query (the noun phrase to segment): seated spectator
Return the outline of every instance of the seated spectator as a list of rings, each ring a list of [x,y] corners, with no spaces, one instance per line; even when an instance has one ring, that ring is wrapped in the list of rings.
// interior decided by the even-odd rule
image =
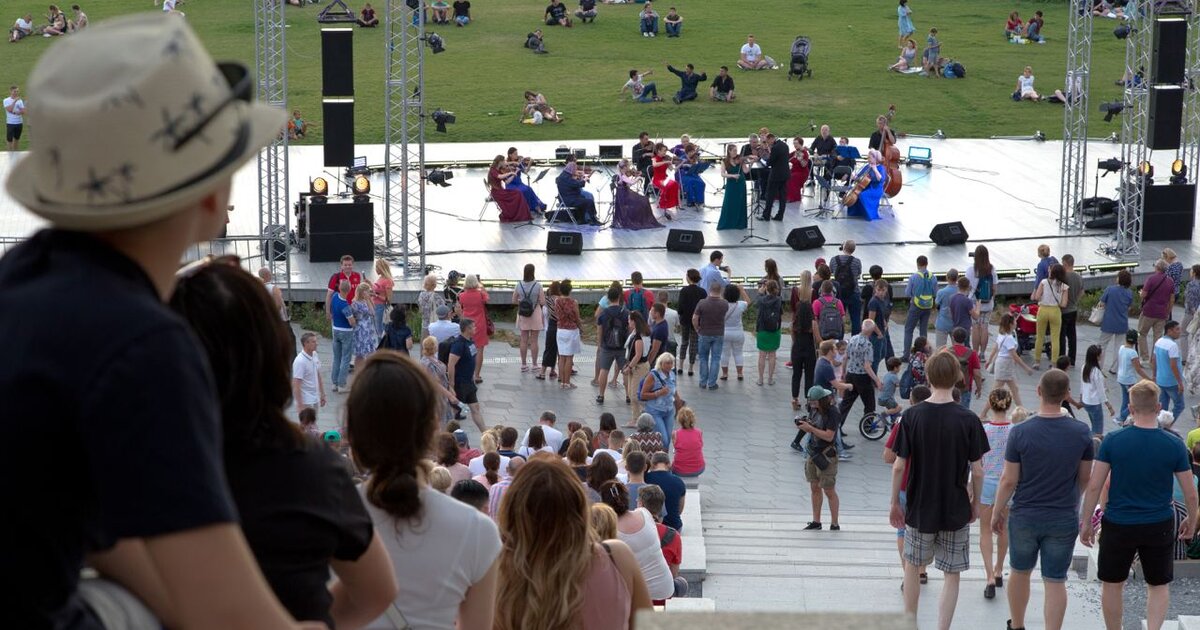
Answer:
[[[499,455],[510,458],[523,456],[517,450],[517,440],[519,436],[519,432],[513,427],[499,427]]]
[[[471,19],[470,14],[471,3],[467,0],[455,0],[452,5],[454,13],[454,20],[457,27],[463,27],[470,23]]]
[[[448,0],[432,0],[429,5],[431,10],[431,20],[433,24],[450,24],[450,6]]]
[[[615,417],[612,413],[605,412],[600,415],[599,422],[599,429],[593,437],[590,443],[590,447],[593,452],[597,449],[607,447],[610,433],[618,429],[617,428]]]
[[[710,98],[714,101],[732,102],[735,98],[734,87],[734,81],[728,73],[728,66],[721,66],[718,74],[714,79],[710,87]]]
[[[630,440],[638,444],[641,448],[642,452],[651,455],[657,452],[665,451],[663,437],[661,433],[656,430],[656,424],[653,416],[647,413],[642,413],[637,420],[637,431],[628,437]]]
[[[55,5],[50,5],[48,15],[47,13],[48,25],[42,29],[43,37],[51,37],[63,35],[68,32],[68,21],[64,12]]]
[[[474,458],[468,463],[469,476],[485,474],[485,468],[483,462],[483,456],[489,453],[496,453],[501,457],[500,468],[502,471],[506,468],[510,458],[499,454],[499,441],[494,430],[488,430],[482,434],[480,441],[480,447],[484,454]]]
[[[916,52],[916,42],[910,38],[907,38],[904,45],[900,48],[901,52],[897,62],[887,68],[891,71],[900,72],[904,72],[914,67]]]
[[[526,90],[524,94],[525,101],[524,112],[524,116],[528,119],[536,121],[532,124],[541,124],[542,121],[555,122],[561,122],[562,118],[553,107],[549,106],[544,94]]]
[[[705,462],[703,452],[704,441],[702,431],[696,427],[696,419],[694,411],[688,407],[684,407],[677,413],[677,418],[680,428],[675,431],[671,442],[674,446],[675,456],[671,470],[677,475],[684,477],[697,477],[705,471]]]
[[[650,598],[637,560],[626,543],[615,539],[596,541],[590,530],[589,508],[582,487],[567,467],[558,462],[541,460],[539,456],[525,465],[510,487],[500,505],[499,523],[506,536],[500,558],[495,621],[495,630],[516,630],[577,627],[584,618],[589,628],[631,628],[637,611],[651,609]]]
[[[623,93],[628,89],[631,93],[633,100],[643,103],[654,102],[659,102],[662,100],[657,93],[657,87],[655,82],[644,83],[643,78],[653,73],[651,69],[640,73],[635,69],[629,70],[629,79],[621,89],[619,93]]]
[[[473,474],[469,468],[458,461],[459,451],[458,442],[451,433],[442,432],[436,436],[436,457],[434,461],[437,465],[445,468],[450,473],[452,481],[451,485],[460,481],[471,478]]]
[[[594,22],[597,13],[596,8],[596,0],[580,0],[579,4],[579,8],[575,13],[582,23],[586,23],[590,21]]]
[[[1025,33],[1025,38],[1031,41],[1034,41],[1040,44],[1044,44],[1045,42],[1042,32],[1044,25],[1043,11],[1037,10],[1032,18],[1027,22]]]
[[[357,21],[358,26],[363,27],[372,28],[378,26],[379,21],[375,11],[370,3],[365,3],[360,12],[360,15]]]
[[[450,473],[444,466],[434,466],[430,472],[429,477],[429,488],[439,493],[444,494],[448,494],[454,482]]]
[[[1034,88],[1034,82],[1035,78],[1032,73],[1032,68],[1027,65],[1017,79],[1016,90],[1014,94],[1016,101],[1024,100],[1039,101],[1040,97]]]
[[[542,29],[538,29],[533,32],[527,34],[524,46],[529,49],[533,50],[534,54],[545,54],[549,51],[545,50]]]
[[[633,451],[626,454],[624,462],[626,472],[624,482],[631,496],[637,493],[638,489],[645,484],[644,475],[647,470],[649,462],[647,454],[640,451]],[[631,447],[637,444],[630,442]]]
[[[772,58],[763,54],[761,47],[756,43],[754,35],[747,35],[747,41],[741,48],[738,63],[739,68],[746,70],[753,70],[776,69],[779,67]]]
[[[478,510],[482,514],[487,515],[489,495],[488,489],[476,480],[465,480],[455,483],[450,492],[450,496],[455,499]]]
[[[387,567],[387,553],[343,464],[343,458],[290,423],[284,412],[291,398],[290,367],[284,359],[291,351],[291,339],[262,283],[235,265],[211,264],[178,282],[170,306],[189,323],[206,350],[209,365],[223,378],[216,379],[222,414],[224,468],[244,535],[270,587],[294,618],[350,626],[361,626],[383,612],[397,592],[396,582]],[[338,578],[330,589],[325,586],[331,569]]]
[[[585,439],[579,438],[572,438],[568,447],[566,457],[563,458],[563,462],[573,470],[581,481],[585,481],[588,477],[590,458],[588,455],[587,443]]]
[[[514,458],[509,461],[509,465],[504,469],[506,474],[501,476],[499,481],[489,489],[489,499],[487,512],[493,521],[497,521],[499,513],[499,507],[505,492],[511,484],[513,477],[517,472],[528,460],[521,458]]]
[[[645,474],[645,481],[647,485],[656,485],[660,487],[666,496],[664,523],[682,532],[683,524],[681,518],[686,492],[686,486],[681,478],[670,471],[671,463],[670,456],[664,452],[654,453],[651,459],[651,470]]]
[[[669,64],[667,70],[678,77],[682,83],[680,89],[672,98],[673,102],[678,105],[685,101],[695,100],[697,97],[697,87],[700,82],[708,80],[706,73],[696,73],[693,64],[687,63],[684,71],[680,71]]]
[[[1021,36],[1025,30],[1023,21],[1021,20],[1017,11],[1012,11],[1007,19],[1005,27],[1005,34],[1008,39],[1012,39]]]
[[[289,138],[294,139],[299,139],[305,137],[307,130],[307,125],[298,109],[292,111],[292,116],[288,123],[288,128]]]
[[[674,595],[674,587],[673,578],[661,549],[654,516],[644,508],[630,508],[628,491],[624,485],[614,480],[606,483],[600,488],[600,495],[603,502],[614,510],[618,518],[617,522],[618,538],[628,545],[637,561],[651,598],[655,600],[664,600]]]
[[[34,29],[31,14],[27,14],[22,17],[19,17],[11,28],[9,42],[14,43],[32,34]]]
[[[499,481],[500,477],[499,471],[501,467],[501,456],[497,453],[487,453],[483,456],[483,460],[484,473],[473,477],[472,480],[482,485],[485,490],[489,490],[493,486]]]
[[[69,30],[73,33],[82,30],[88,26],[88,16],[83,12],[78,4],[72,6],[74,18],[69,25]]]
[[[653,10],[651,2],[647,1],[642,11],[639,15],[640,25],[640,31],[643,37],[655,37],[658,31],[658,21],[659,17],[657,13]]]
[[[545,411],[540,416],[536,427],[540,428],[545,439],[546,446],[549,447],[550,452],[565,454],[565,450],[560,451],[560,447],[564,444],[564,438],[563,434],[559,429],[555,428],[556,420],[556,414],[551,411]],[[521,443],[522,446],[530,446],[532,438],[532,427],[526,434]],[[579,425],[573,421],[567,425],[569,430],[572,425]]]
[[[545,9],[544,20],[545,24],[551,26],[560,25],[568,28],[572,26],[571,20],[567,16],[567,10],[560,0],[551,0],[551,4]]]
[[[555,453],[554,449],[548,445],[545,436],[543,427],[539,426],[531,427],[527,435],[527,441],[526,445],[519,447],[517,451],[521,456],[527,458],[537,452],[544,452]]]
[[[593,456],[603,453],[609,454],[614,459],[619,469],[623,461],[623,452],[626,442],[626,437],[623,431],[619,430],[612,430],[609,435],[605,446],[603,444],[594,451]]]
[[[665,501],[665,495],[660,487],[652,485],[648,485],[640,488],[636,495],[638,506],[654,516],[658,536],[662,553],[674,582],[674,597],[685,597],[689,590],[689,585],[686,579],[679,575],[679,569],[682,558],[682,538],[678,531],[662,523],[661,518]]]
[[[675,7],[670,7],[668,13],[664,18],[664,27],[668,37],[680,37],[683,19],[677,12]]]
[[[618,518],[614,510],[606,504],[601,502],[596,502],[591,504],[589,508],[590,524],[593,532],[598,540],[618,539]]]
[[[413,627],[453,627],[492,628],[498,555],[502,546],[495,524],[475,509],[425,487],[431,469],[425,455],[431,451],[434,432],[439,425],[440,392],[426,372],[410,358],[393,353],[379,352],[370,355],[356,370],[355,384],[346,402],[346,420],[356,462],[372,473],[361,490],[367,500],[367,508],[386,546],[398,583],[405,584],[392,604]],[[385,617],[374,621],[375,627],[394,627]]]
[[[621,483],[616,480],[618,469],[613,457],[607,452],[598,452],[593,458],[588,470],[585,492],[588,497],[589,502],[596,502],[601,500],[599,492],[604,484],[610,482]]]

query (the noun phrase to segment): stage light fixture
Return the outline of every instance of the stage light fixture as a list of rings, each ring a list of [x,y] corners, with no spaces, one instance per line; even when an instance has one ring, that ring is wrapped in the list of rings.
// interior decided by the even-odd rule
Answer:
[[[427,45],[431,48],[433,54],[438,54],[445,51],[445,43],[443,38],[435,32],[431,32],[425,37]]]
[[[1105,113],[1104,122],[1111,122],[1114,116],[1120,114],[1124,109],[1126,105],[1122,102],[1108,102],[1100,104],[1099,111]]]
[[[448,112],[440,109],[436,109],[431,117],[436,126],[436,131],[440,133],[446,133],[447,131],[446,125],[456,123],[456,117],[453,112]]]
[[[328,183],[326,179],[322,177],[316,177],[310,181],[310,194],[315,195],[324,196],[328,194]]]
[[[1118,40],[1124,40],[1128,38],[1128,36],[1135,32],[1134,28],[1128,24],[1122,24],[1114,29],[1113,34]]]
[[[1154,168],[1152,164],[1148,161],[1144,161],[1139,164],[1138,170],[1140,174],[1148,178],[1152,178],[1154,175]]]
[[[1125,164],[1121,159],[1115,157],[1104,160],[1099,160],[1096,167],[1106,175],[1109,173],[1117,172],[1121,170]]]
[[[356,195],[367,195],[370,191],[370,181],[365,175],[359,175],[354,178],[352,186],[353,193]]]
[[[447,181],[453,178],[453,173],[448,170],[435,169],[429,172],[426,179],[432,184],[443,187],[448,187],[451,185]]]
[[[1171,185],[1182,185],[1187,183],[1187,167],[1182,159],[1177,159],[1172,162],[1171,171],[1172,176],[1169,181]]]

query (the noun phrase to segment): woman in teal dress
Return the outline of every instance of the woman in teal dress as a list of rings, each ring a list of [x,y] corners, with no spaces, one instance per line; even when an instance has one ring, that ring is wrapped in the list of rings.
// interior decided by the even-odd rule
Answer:
[[[724,197],[717,230],[735,229],[741,230],[747,228],[747,208],[745,175],[737,145],[728,143],[723,163],[724,169],[722,174],[725,179]]]

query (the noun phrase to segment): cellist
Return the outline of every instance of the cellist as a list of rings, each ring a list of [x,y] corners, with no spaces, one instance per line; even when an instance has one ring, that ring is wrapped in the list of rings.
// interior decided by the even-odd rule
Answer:
[[[843,201],[846,206],[846,213],[847,217],[859,216],[869,220],[879,219],[878,210],[887,178],[887,174],[882,162],[882,155],[877,149],[868,149],[868,162],[855,176],[856,185],[846,196]]]
[[[900,192],[902,185],[902,175],[899,169],[900,159],[900,153],[896,145],[896,134],[890,129],[888,116],[881,115],[876,118],[877,130],[870,136],[868,148],[878,150],[881,155],[881,161],[885,167],[887,175],[887,181],[885,193],[889,197],[893,197]]]

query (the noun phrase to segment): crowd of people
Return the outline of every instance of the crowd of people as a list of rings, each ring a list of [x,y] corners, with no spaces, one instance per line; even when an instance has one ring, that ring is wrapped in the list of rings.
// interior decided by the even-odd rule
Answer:
[[[15,43],[31,36],[41,35],[45,38],[50,38],[75,33],[82,30],[88,26],[88,17],[78,4],[72,5],[72,17],[68,17],[65,12],[56,5],[51,4],[44,16],[45,23],[39,26],[35,21],[32,14],[27,13],[16,19],[9,32],[9,43]]]

